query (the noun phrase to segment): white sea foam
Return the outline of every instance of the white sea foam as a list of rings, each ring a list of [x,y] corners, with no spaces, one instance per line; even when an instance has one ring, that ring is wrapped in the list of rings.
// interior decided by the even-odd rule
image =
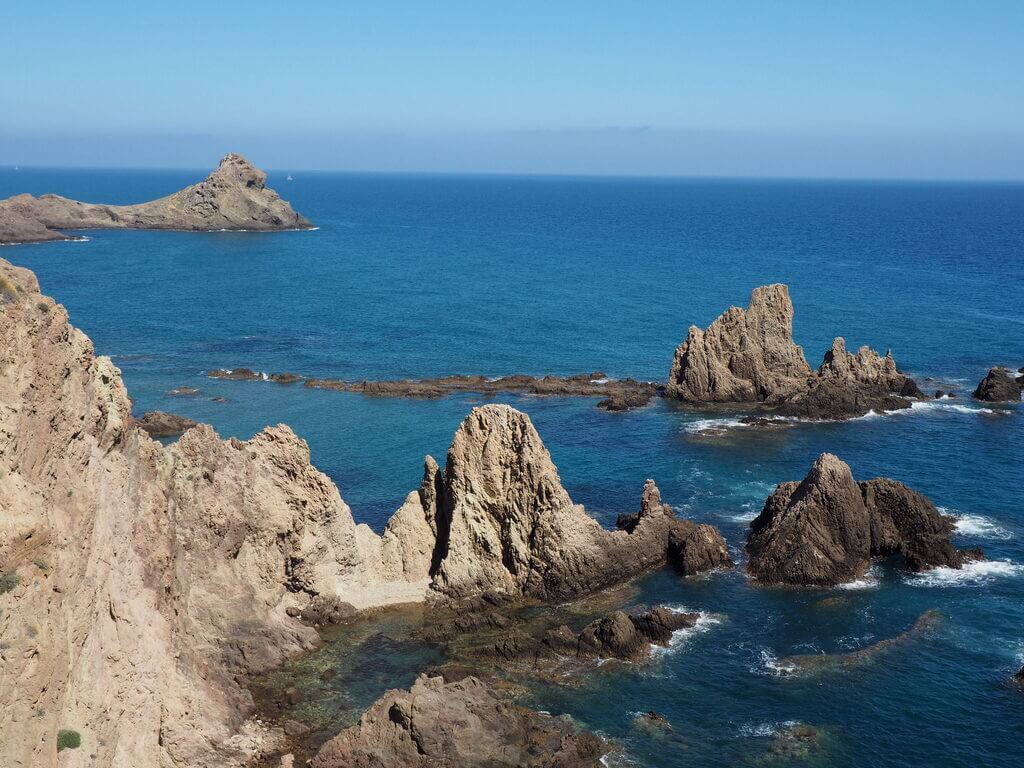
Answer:
[[[737,523],[748,523],[754,520],[760,512],[759,510],[750,505],[744,505],[745,511],[734,515],[726,515],[727,519]]]
[[[797,669],[796,665],[782,663],[774,653],[768,649],[763,649],[760,653],[760,668],[755,671],[761,674],[767,673],[777,677],[783,677],[792,675],[796,673]]]
[[[956,532],[962,536],[974,538],[1009,539],[1013,537],[1012,533],[991,520],[979,515],[961,514],[956,515],[957,519],[955,524]],[[939,509],[945,514],[945,510]]]
[[[605,377],[602,378],[590,380],[590,384],[603,385],[608,383],[612,379]]]
[[[679,629],[674,631],[667,646],[651,645],[652,654],[659,656],[667,655],[679,650],[689,639],[698,634],[706,632],[716,625],[721,624],[721,618],[704,612],[699,612],[700,614],[693,627]],[[690,613],[691,611],[681,606],[667,606],[673,613]]]
[[[926,413],[934,411],[941,412],[949,412],[965,414],[992,414],[997,412],[994,409],[982,407],[975,407],[956,402],[946,402],[952,398],[943,398],[938,400],[916,401],[911,403],[910,412]],[[888,413],[897,414],[903,413],[906,409],[888,412]]]
[[[981,560],[969,562],[960,569],[946,567],[939,567],[919,573],[906,575],[903,579],[913,586],[930,587],[973,586],[989,583],[996,578],[1018,576],[1024,573],[1024,566],[1007,560]]]
[[[877,588],[880,584],[880,576],[879,571],[876,567],[872,567],[868,571],[862,578],[837,585],[837,589],[856,591]]]
[[[735,428],[745,428],[750,425],[737,418],[711,418],[697,420],[688,424],[683,427],[684,431],[693,434],[697,434],[705,431],[714,430],[721,430]]]
[[[775,736],[782,731],[800,725],[799,721],[789,720],[787,721],[771,722],[752,725],[744,725],[739,730],[739,735],[743,737],[758,737],[762,738]]]

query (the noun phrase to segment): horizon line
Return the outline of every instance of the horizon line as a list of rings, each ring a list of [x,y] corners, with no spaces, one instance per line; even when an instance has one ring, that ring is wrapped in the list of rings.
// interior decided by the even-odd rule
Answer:
[[[566,180],[577,179],[602,180],[705,181],[826,182],[983,184],[1017,185],[1024,184],[1024,178],[946,177],[911,176],[903,177],[851,176],[808,176],[721,174],[660,174],[568,173],[533,171],[399,170],[284,167],[264,167],[255,162],[256,167],[265,172],[278,174],[299,173],[361,176],[418,177],[474,177]],[[79,171],[197,172],[207,176],[217,166],[127,165],[49,165],[31,164],[23,165],[8,162],[0,164],[0,170],[14,172],[22,170]]]

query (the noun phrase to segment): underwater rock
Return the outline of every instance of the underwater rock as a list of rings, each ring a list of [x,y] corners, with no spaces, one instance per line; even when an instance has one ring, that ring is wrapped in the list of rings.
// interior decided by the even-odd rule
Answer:
[[[665,392],[667,397],[694,404],[754,404],[775,410],[782,415],[814,419],[844,419],[862,415],[871,410],[888,410],[909,407],[906,396],[921,397],[921,393],[915,382],[897,371],[892,355],[880,356],[865,345],[855,355],[847,352],[843,338],[836,338],[817,371],[812,371],[792,336],[793,306],[786,285],[774,284],[754,289],[747,309],[731,307],[703,331],[694,325],[676,351]]]
[[[746,547],[749,557],[748,570],[759,583],[811,586],[834,586],[863,576],[873,558],[902,554],[908,568],[917,571],[936,566],[961,567],[965,562],[983,557],[979,550],[957,550],[951,543],[954,521],[942,515],[928,499],[897,482],[882,477],[856,484],[848,465],[832,454],[821,454],[803,481],[782,483],[772,492],[759,516],[752,523]]]
[[[859,666],[873,661],[878,655],[922,637],[942,622],[942,616],[937,610],[929,610],[922,614],[909,629],[893,637],[882,640],[854,651],[840,653],[799,655],[787,657],[781,660],[780,667],[793,669],[799,672],[819,672]]]
[[[976,399],[988,402],[1019,402],[1024,388],[1024,378],[1019,378],[1007,368],[992,368],[975,389],[972,396]]]
[[[271,189],[265,186],[267,175],[239,154],[228,154],[220,162],[217,168],[201,182],[161,199],[133,205],[111,205],[83,203],[52,194],[35,197],[23,194],[0,201],[0,244],[71,239],[59,230],[108,229],[142,229],[208,231],[228,230],[267,231],[311,228],[310,222],[296,212]]]
[[[160,411],[151,411],[144,414],[140,419],[136,420],[136,424],[153,438],[173,437],[181,435],[187,430],[197,425],[198,422],[183,416]]]
[[[202,390],[192,387],[185,386],[181,387],[177,387],[165,393],[169,396],[178,397],[190,397],[199,395]]]
[[[540,713],[515,705],[507,695],[492,689],[475,677],[466,677],[456,682],[445,682],[444,678],[420,676],[409,691],[390,690],[371,706],[356,725],[343,731],[325,744],[311,762],[314,768],[534,768],[558,766],[562,768],[597,768],[607,748],[603,739],[591,733],[576,729],[569,720]]]

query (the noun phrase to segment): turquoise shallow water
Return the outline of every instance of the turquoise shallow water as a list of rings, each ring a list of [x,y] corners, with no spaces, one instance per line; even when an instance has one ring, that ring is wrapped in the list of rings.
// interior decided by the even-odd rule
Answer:
[[[224,435],[247,437],[268,423],[287,422],[310,443],[314,463],[334,478],[357,518],[379,528],[419,479],[424,453],[442,458],[455,427],[479,398],[469,395],[434,401],[385,400],[257,382],[217,382],[200,375],[208,368],[240,366],[339,378],[604,371],[610,375],[664,379],[674,349],[692,322],[703,325],[764,282],[787,282],[796,305],[795,334],[814,365],[836,335],[893,352],[906,372],[969,388],[994,364],[1024,365],[1024,186],[1014,185],[428,177],[271,174],[271,184],[321,227],[317,232],[269,234],[90,232],[90,242],[4,248],[0,256],[35,270],[44,289],[67,306],[74,321],[121,367],[138,411],[161,408],[210,422]],[[645,477],[656,478],[665,499],[686,515],[718,525],[739,556],[746,524],[778,481],[801,478],[818,452],[834,451],[862,478],[885,474],[907,483],[963,517],[961,544],[984,547],[995,563],[966,573],[909,577],[887,563],[861,589],[802,592],[751,589],[738,572],[685,583],[665,573],[643,582],[643,599],[713,612],[718,618],[645,669],[605,670],[582,688],[538,688],[534,701],[622,740],[639,764],[659,767],[758,762],[782,723],[801,720],[826,730],[821,765],[1019,766],[1024,694],[1005,681],[1024,660],[1024,412],[1021,407],[985,409],[962,398],[894,415],[709,440],[694,433],[709,418],[659,402],[638,412],[608,415],[585,400],[503,397],[532,416],[572,496],[605,522],[636,507]],[[0,170],[0,195],[50,191],[95,201],[132,202],[174,191],[203,173]],[[807,679],[789,675],[775,662],[789,654],[854,649],[907,629],[923,611],[935,608],[945,619],[932,633],[859,668]],[[632,726],[632,713],[651,709],[667,715],[679,740],[655,741]],[[201,387],[199,398],[171,398],[164,393],[176,386]],[[375,679],[387,685],[386,654]]]

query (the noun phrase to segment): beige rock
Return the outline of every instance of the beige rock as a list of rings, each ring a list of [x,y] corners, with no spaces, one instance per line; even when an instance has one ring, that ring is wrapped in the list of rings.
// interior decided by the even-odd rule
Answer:
[[[812,372],[792,335],[793,307],[786,285],[774,284],[754,289],[747,310],[731,307],[704,331],[694,326],[676,351],[665,392],[666,396],[690,403],[756,404],[777,410],[782,415],[815,419],[841,419],[862,415],[871,410],[882,411],[910,407],[904,396],[921,394],[915,383],[899,372],[890,353],[882,357],[865,345],[854,356],[846,351],[844,339],[837,337],[819,369]]]
[[[239,154],[228,154],[205,180],[169,196],[153,201],[131,205],[108,205],[83,203],[55,195],[34,196],[23,194],[0,201],[0,244],[60,239],[68,239],[59,230],[124,228],[174,230],[258,230],[309,229],[311,222],[292,210],[291,206],[266,185],[266,174]]]

